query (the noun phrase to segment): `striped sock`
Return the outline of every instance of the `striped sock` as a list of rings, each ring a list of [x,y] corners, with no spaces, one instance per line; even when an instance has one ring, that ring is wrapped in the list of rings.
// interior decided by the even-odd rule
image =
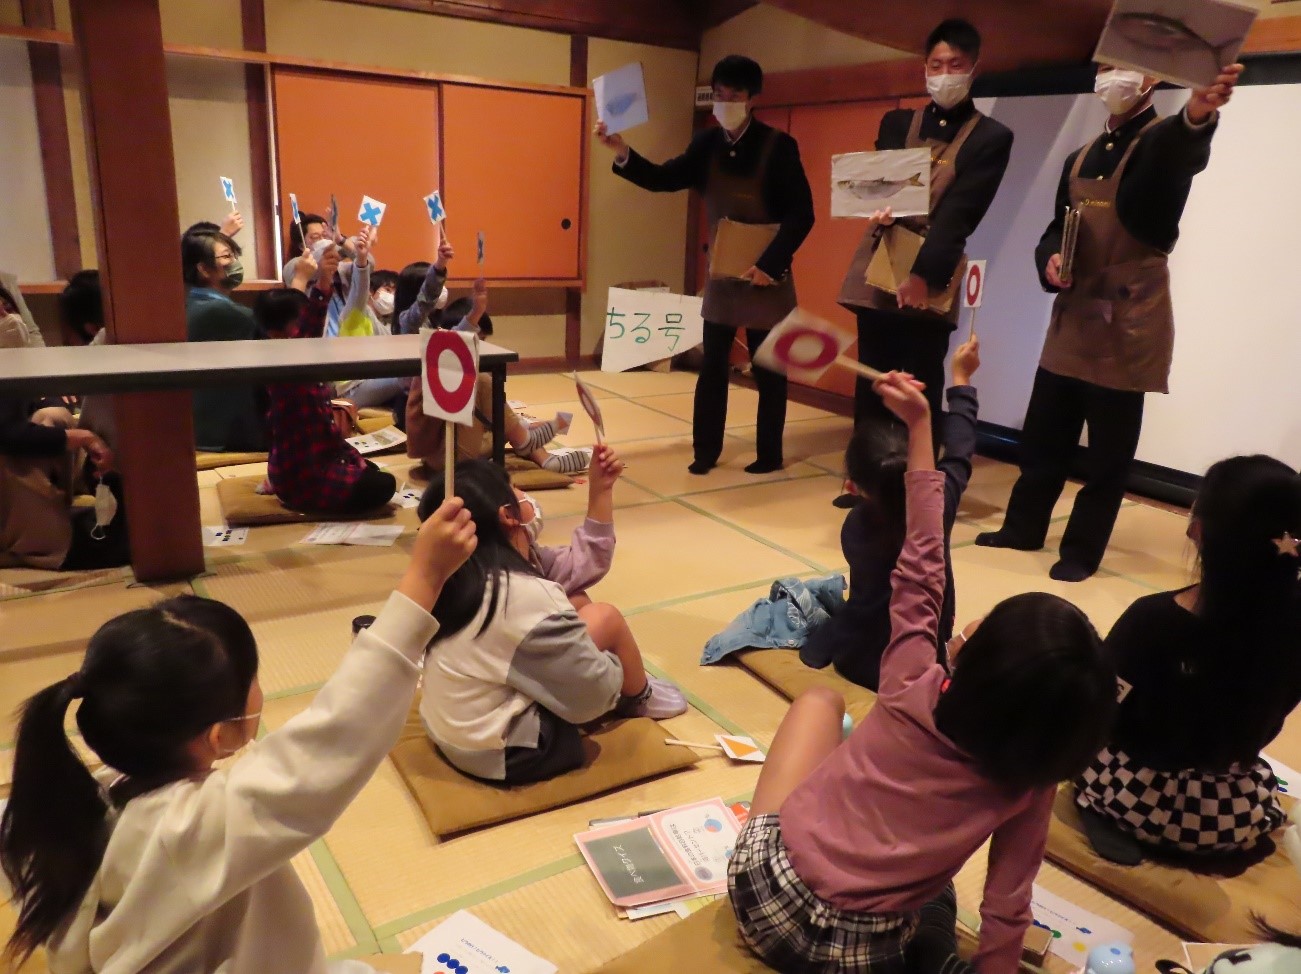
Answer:
[[[549,471],[570,474],[580,473],[589,467],[593,451],[585,448],[565,451],[551,454],[543,464],[543,468]]]
[[[557,413],[556,417],[552,420],[535,425],[529,429],[527,442],[520,452],[529,453],[543,448],[558,436],[562,435],[569,430],[572,419],[572,414],[566,413]]]

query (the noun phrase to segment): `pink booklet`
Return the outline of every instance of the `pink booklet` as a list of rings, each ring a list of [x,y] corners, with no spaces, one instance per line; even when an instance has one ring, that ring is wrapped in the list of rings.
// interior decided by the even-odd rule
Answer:
[[[717,798],[661,811],[653,815],[588,831],[574,836],[580,850],[608,898],[617,906],[634,907],[671,899],[722,892],[727,889],[727,869],[740,827],[739,819],[723,801]]]

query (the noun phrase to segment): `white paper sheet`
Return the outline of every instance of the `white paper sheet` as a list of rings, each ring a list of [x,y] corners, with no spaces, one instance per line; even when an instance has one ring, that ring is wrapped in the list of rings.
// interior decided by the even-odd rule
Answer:
[[[363,455],[371,454],[392,448],[406,442],[407,438],[406,434],[394,426],[390,426],[368,434],[361,434],[347,438],[347,442]]]
[[[1035,925],[1046,927],[1054,933],[1050,951],[1082,968],[1091,949],[1096,946],[1106,944],[1131,944],[1134,936],[1131,932],[1064,899],[1035,884],[1032,895],[1032,908]]]
[[[1117,0],[1102,34],[1094,58],[1095,62],[1133,70],[1189,87],[1207,86],[1213,83],[1221,68],[1235,62],[1259,13],[1255,4],[1230,0]]]
[[[890,208],[895,217],[925,215],[929,213],[930,201],[931,158],[929,148],[839,154],[832,157],[831,176],[831,213],[834,218],[868,218],[876,211]]]
[[[702,299],[698,297],[616,288],[609,288],[602,362],[602,370],[606,372],[620,372],[664,359],[688,350],[703,342]]]
[[[1276,776],[1279,780],[1281,792],[1294,796],[1301,794],[1301,773],[1292,768],[1270,755],[1262,753],[1260,757],[1271,766]]]
[[[536,956],[468,912],[463,910],[455,913],[413,944],[406,952],[422,955],[422,974],[496,974],[503,971],[509,974],[556,974],[557,967],[544,959]]]
[[[405,509],[410,509],[418,507],[422,495],[422,491],[416,488],[405,486],[396,492],[391,500],[391,503]]]
[[[593,82],[596,106],[599,119],[606,123],[609,134],[617,134],[649,121],[649,112],[642,65],[637,61],[607,74],[597,77]]]
[[[205,547],[221,547],[242,545],[246,543],[250,529],[246,527],[236,528],[230,528],[218,525],[203,527],[203,542]]]
[[[303,539],[303,543],[322,545],[354,545],[383,547],[392,546],[401,535],[403,530],[400,525],[377,525],[345,522],[324,524],[319,525]]]

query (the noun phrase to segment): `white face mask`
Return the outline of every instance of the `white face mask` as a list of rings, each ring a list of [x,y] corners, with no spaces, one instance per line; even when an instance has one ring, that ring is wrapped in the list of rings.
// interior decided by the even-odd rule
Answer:
[[[17,312],[0,317],[0,348],[25,348],[29,343],[29,338],[27,326],[25,321]]]
[[[937,106],[945,110],[955,107],[968,97],[972,86],[973,72],[963,74],[940,74],[927,76],[926,81],[928,93]]]
[[[713,115],[722,127],[729,132],[733,132],[739,130],[745,122],[748,111],[748,102],[723,102],[715,101],[713,107]]]
[[[118,501],[108,486],[102,480],[97,486],[94,499],[94,507],[96,522],[89,535],[96,540],[103,540],[106,536],[108,527],[116,516],[118,509]]]
[[[390,292],[385,291],[376,293],[373,301],[375,311],[378,315],[386,317],[392,314],[394,309],[394,295]]]
[[[528,535],[530,546],[535,545],[543,529],[543,513],[541,505],[530,495],[526,494],[521,503],[526,502],[530,504],[534,512],[533,518],[521,525]]]
[[[440,310],[445,309],[450,300],[450,296],[446,287],[444,287],[435,303],[435,309]]]
[[[1095,92],[1113,116],[1125,115],[1136,106],[1148,93],[1143,88],[1144,76],[1139,72],[1120,69],[1112,69],[1099,74],[1095,81]]]

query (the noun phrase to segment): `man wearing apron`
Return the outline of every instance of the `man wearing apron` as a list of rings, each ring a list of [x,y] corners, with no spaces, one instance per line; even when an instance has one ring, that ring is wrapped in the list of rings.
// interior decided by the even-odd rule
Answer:
[[[814,224],[812,196],[795,140],[753,118],[749,102],[762,90],[762,71],[756,62],[733,54],[720,61],[713,71],[714,114],[720,125],[698,132],[683,155],[656,166],[629,148],[620,135],[608,136],[602,123],[597,125],[596,136],[617,154],[614,171],[637,186],[659,193],[694,188],[704,195],[712,242],[719,222],[725,218],[745,224],[779,224],[775,238],[741,279],[710,279],[705,288],[703,362],[695,389],[692,474],[705,475],[717,464],[724,444],[730,352],[738,328],[745,328],[751,357],[769,330],[797,306],[791,266],[795,254]],[[748,473],[768,473],[782,468],[787,386],[785,376],[754,366],[753,373],[759,395],[756,438],[757,459],[745,468]]]
[[[886,211],[880,220],[872,219],[848,270],[838,301],[857,316],[860,361],[881,371],[902,370],[923,381],[937,428],[943,411],[944,361],[961,302],[946,316],[928,309],[928,298],[944,291],[961,268],[968,236],[975,231],[998,191],[1010,156],[1014,137],[1009,128],[977,112],[969,94],[981,43],[979,32],[964,20],[945,20],[927,38],[927,87],[933,101],[922,110],[894,109],[883,117],[875,146],[877,150],[930,147],[932,158],[930,216],[902,218],[896,222],[926,238],[909,277],[896,296],[865,284],[866,271],[880,238],[880,226],[895,222]],[[857,380],[854,421],[893,419],[864,379]]]
[[[1055,216],[1035,251],[1043,287],[1057,294],[1021,437],[1021,475],[1013,489],[1002,529],[977,536],[979,546],[1040,550],[1084,427],[1089,431],[1088,478],[1077,497],[1050,577],[1074,583],[1090,577],[1099,567],[1123,499],[1128,473],[1138,447],[1146,392],[1166,393],[1175,337],[1167,262],[1194,177],[1207,166],[1219,108],[1229,101],[1242,67],[1226,67],[1212,87],[1195,91],[1183,112],[1163,120],[1150,104],[1155,78],[1100,65],[1094,89],[1112,114],[1102,135],[1067,158],[1057,196]],[[1064,217],[1069,206],[1082,213],[1070,281],[1061,280]]]

